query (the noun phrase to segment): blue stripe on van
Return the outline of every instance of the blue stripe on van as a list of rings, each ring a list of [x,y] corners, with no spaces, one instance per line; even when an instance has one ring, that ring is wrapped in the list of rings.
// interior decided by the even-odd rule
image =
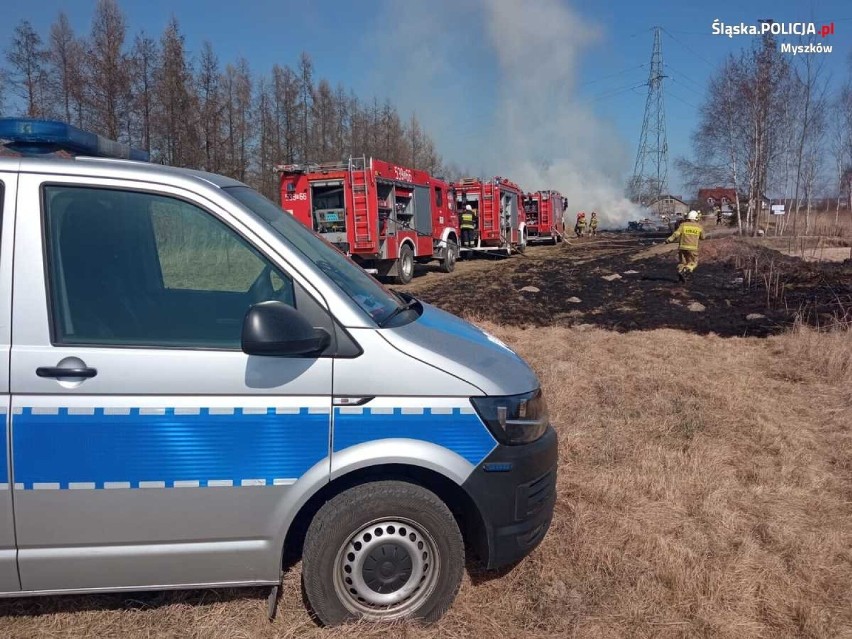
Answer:
[[[164,415],[141,414],[138,407],[123,415],[105,414],[103,407],[88,415],[70,414],[67,408],[61,408],[53,414],[34,413],[32,408],[24,408],[21,413],[13,415],[13,445],[16,483],[30,490],[37,484],[64,489],[71,484],[94,484],[93,488],[103,488],[110,482],[129,483],[130,488],[139,488],[141,482],[164,482],[164,487],[174,487],[176,482],[197,482],[200,487],[211,481],[232,481],[236,487],[245,481],[270,485],[279,480],[296,479],[329,454],[329,413],[310,413],[306,407],[293,414],[277,414],[274,408],[266,409],[265,414],[249,414],[238,408],[231,414],[210,414],[209,409],[201,408],[199,414],[175,414],[175,409],[166,409]]]
[[[0,421],[2,421],[2,448],[0,448],[0,483],[5,483],[9,482],[9,474],[7,442],[8,416],[4,409],[0,414]]]
[[[407,438],[421,440],[436,444],[454,451],[475,466],[482,462],[498,443],[484,424],[475,413],[462,412],[458,407],[448,413],[436,412],[428,408],[422,409],[422,413],[412,414],[400,408],[395,408],[390,412],[364,407],[362,411],[352,413],[338,408],[335,412],[333,449],[337,452],[351,446],[375,440],[390,438]]]

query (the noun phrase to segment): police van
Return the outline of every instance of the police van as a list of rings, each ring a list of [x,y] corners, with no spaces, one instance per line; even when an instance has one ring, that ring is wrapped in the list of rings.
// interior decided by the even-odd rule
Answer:
[[[518,561],[536,546],[548,530],[555,499],[557,443],[536,376],[521,358],[493,336],[414,297],[388,290],[335,249],[247,185],[223,176],[149,163],[146,154],[56,121],[0,118],[0,378],[5,448],[0,457],[0,596],[269,585],[271,611],[285,565],[300,557],[305,598],[318,619],[327,625],[350,620],[436,619],[451,605],[459,586],[468,552],[491,570]]]

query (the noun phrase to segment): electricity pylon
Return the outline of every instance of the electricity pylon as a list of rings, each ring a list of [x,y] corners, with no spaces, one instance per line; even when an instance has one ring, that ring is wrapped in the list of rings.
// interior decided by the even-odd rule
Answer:
[[[660,27],[655,27],[647,94],[642,128],[632,177],[629,188],[629,196],[633,201],[643,205],[648,205],[659,198],[667,190],[668,150],[666,133],[665,110],[663,94],[663,61],[661,48]]]

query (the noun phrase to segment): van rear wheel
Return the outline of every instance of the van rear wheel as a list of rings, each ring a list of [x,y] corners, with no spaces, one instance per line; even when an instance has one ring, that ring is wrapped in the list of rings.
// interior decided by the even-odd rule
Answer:
[[[409,618],[434,621],[441,617],[453,602],[461,581],[464,563],[464,545],[457,523],[448,508],[434,493],[419,486],[397,481],[380,481],[355,487],[340,494],[325,504],[314,518],[307,532],[304,548],[302,578],[309,605],[319,620],[328,626],[360,618],[372,621],[387,621]]]

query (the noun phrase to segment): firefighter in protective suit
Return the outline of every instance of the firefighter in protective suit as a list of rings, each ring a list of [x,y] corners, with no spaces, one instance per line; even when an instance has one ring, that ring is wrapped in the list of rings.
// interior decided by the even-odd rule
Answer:
[[[585,212],[580,212],[578,213],[575,226],[575,233],[578,238],[582,237],[584,234],[586,225]]]
[[[598,224],[597,212],[593,211],[589,222],[589,232],[592,237],[596,236]]]
[[[476,215],[471,205],[467,204],[460,217],[460,223],[462,246],[469,247],[475,246]]]
[[[705,238],[702,226],[697,222],[699,215],[697,211],[693,210],[688,213],[687,217],[667,239],[666,244],[677,240],[679,244],[678,250],[679,262],[677,268],[679,280],[685,282],[690,278],[698,263],[699,242]]]

